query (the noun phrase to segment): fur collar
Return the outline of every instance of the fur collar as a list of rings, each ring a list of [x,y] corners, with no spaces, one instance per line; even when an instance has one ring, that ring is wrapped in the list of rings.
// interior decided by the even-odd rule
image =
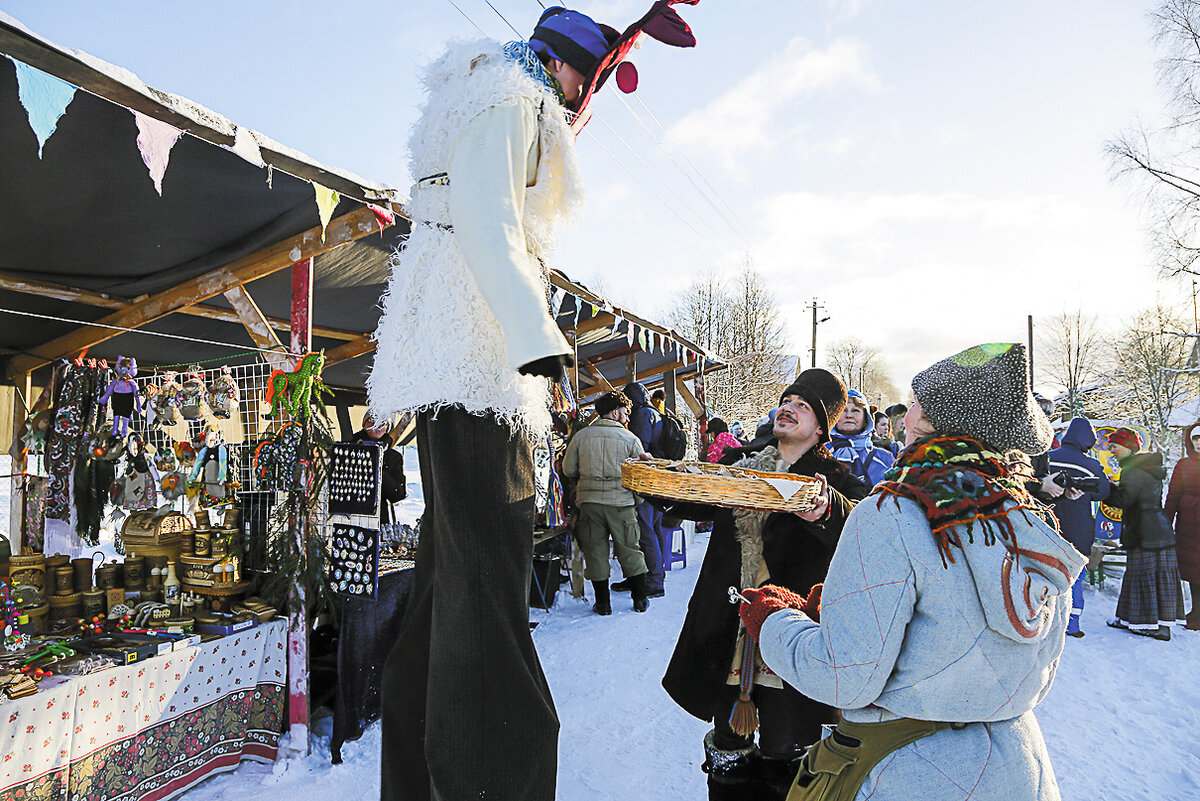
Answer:
[[[735,535],[740,547],[741,560],[740,571],[740,584],[742,589],[757,586],[756,578],[763,561],[763,527],[767,518],[772,513],[767,511],[738,509],[734,511]],[[770,445],[755,453],[750,454],[737,461],[734,466],[769,472],[786,472],[789,465],[784,463],[776,446]]]

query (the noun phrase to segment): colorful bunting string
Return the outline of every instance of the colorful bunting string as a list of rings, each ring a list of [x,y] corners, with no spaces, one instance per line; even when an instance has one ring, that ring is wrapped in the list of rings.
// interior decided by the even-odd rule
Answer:
[[[44,144],[56,129],[58,122],[73,99],[76,91],[76,87],[56,77],[14,59],[10,58],[15,66],[20,102],[27,112],[28,120],[38,141],[38,157],[42,157]]]
[[[169,161],[170,152],[183,132],[173,126],[132,109],[138,129],[137,145],[143,161],[147,167],[157,192],[161,197],[163,192],[162,183]]]
[[[266,166],[258,144],[250,130],[239,126],[235,129],[235,141],[229,149],[249,163],[257,167],[262,168]]]
[[[322,242],[324,242],[327,227],[340,198],[339,194],[335,191],[314,183],[315,200],[318,208],[319,216],[322,227]]]

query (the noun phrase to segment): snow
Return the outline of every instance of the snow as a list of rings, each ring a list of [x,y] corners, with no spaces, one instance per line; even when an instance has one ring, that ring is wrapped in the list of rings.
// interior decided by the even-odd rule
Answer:
[[[555,698],[561,723],[557,798],[563,801],[652,798],[663,801],[695,801],[706,797],[701,741],[709,726],[684,714],[663,691],[659,682],[672,651],[703,556],[707,535],[699,535],[688,544],[688,567],[667,573],[667,597],[653,600],[647,614],[633,614],[626,595],[614,594],[614,615],[603,618],[590,613],[590,602],[573,599],[565,586],[551,611],[531,610],[531,619],[540,623],[533,635]],[[1121,579],[1110,576],[1103,590],[1086,587],[1085,638],[1068,639],[1054,687],[1037,710],[1064,799],[1183,801],[1200,797],[1200,767],[1196,759],[1200,736],[1200,685],[1195,674],[1200,660],[1200,633],[1175,628],[1171,642],[1158,642],[1106,627],[1115,606]],[[211,779],[185,795],[188,801],[254,797],[258,801],[292,801],[299,792],[308,801],[355,801],[379,798],[380,724],[372,725],[361,740],[344,744],[342,766],[329,764],[329,718],[316,720],[312,754],[268,766],[246,763],[233,773]],[[416,463],[405,460],[411,477]]]

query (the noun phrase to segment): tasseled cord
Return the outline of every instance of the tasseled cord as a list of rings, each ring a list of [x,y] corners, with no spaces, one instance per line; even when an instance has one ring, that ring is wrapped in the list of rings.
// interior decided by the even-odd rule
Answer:
[[[759,725],[757,710],[751,696],[756,665],[757,643],[743,628],[741,635],[743,642],[739,689],[739,697],[733,708],[729,720],[730,727],[733,732],[744,738],[750,737]]]

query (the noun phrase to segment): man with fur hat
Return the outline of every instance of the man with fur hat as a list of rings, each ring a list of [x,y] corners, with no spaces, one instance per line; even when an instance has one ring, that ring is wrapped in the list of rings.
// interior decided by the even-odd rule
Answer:
[[[866,486],[824,448],[832,426],[840,417],[847,399],[843,384],[827,370],[812,369],[802,372],[784,392],[774,417],[773,434],[767,441],[727,451],[721,462],[771,472],[788,472],[820,478],[823,489],[815,510],[793,514],[682,504],[669,508],[675,516],[714,521],[714,528],[682,629],[662,684],[678,705],[694,716],[714,724],[704,743],[710,799],[723,801],[784,799],[795,769],[793,761],[805,746],[819,739],[822,724],[834,722],[833,710],[787,687],[757,656],[755,643],[747,638],[727,597],[728,587],[757,587],[767,582],[784,585],[803,596],[822,581],[848,512],[867,491]]]
[[[639,545],[639,526],[634,493],[621,485],[622,462],[635,458],[651,459],[639,437],[626,428],[630,419],[631,403],[626,394],[611,392],[600,397],[594,404],[598,418],[573,436],[566,449],[563,459],[563,471],[566,476],[579,479],[576,491],[576,503],[579,513],[576,536],[584,556],[584,577],[592,583],[595,595],[594,613],[604,616],[611,615],[609,539],[632,594],[634,612],[644,612],[648,609],[647,562]]]
[[[797,786],[811,786],[823,767],[842,766],[823,797],[979,801],[1058,801],[1059,793],[1042,734],[1032,710],[1049,690],[1058,665],[1071,606],[1070,589],[1086,560],[1057,533],[1055,517],[1008,474],[1003,455],[1013,449],[1036,455],[1050,447],[1053,431],[1029,391],[1027,362],[1023,345],[1004,343],[975,346],[929,367],[912,380],[915,402],[906,414],[907,448],[872,497],[857,505],[846,522],[819,598],[803,598],[779,586],[745,590],[740,616],[760,645],[765,662],[794,688],[841,710],[836,729],[807,752],[796,778]]]
[[[376,335],[377,349],[368,385],[372,415],[378,420],[399,412],[418,413],[417,434],[426,505],[415,576],[400,635],[382,673],[383,799],[513,799],[548,801],[555,796],[558,719],[527,625],[534,515],[533,444],[550,432],[548,379],[560,378],[573,353],[549,313],[549,288],[544,259],[554,248],[559,224],[575,215],[583,197],[574,143],[577,116],[643,33],[672,46],[693,46],[696,40],[669,2],[661,2],[623,33],[557,5],[544,11],[528,41],[503,43],[487,40],[453,43],[422,75],[427,97],[409,142],[414,186],[408,208],[413,230],[395,262]]]

